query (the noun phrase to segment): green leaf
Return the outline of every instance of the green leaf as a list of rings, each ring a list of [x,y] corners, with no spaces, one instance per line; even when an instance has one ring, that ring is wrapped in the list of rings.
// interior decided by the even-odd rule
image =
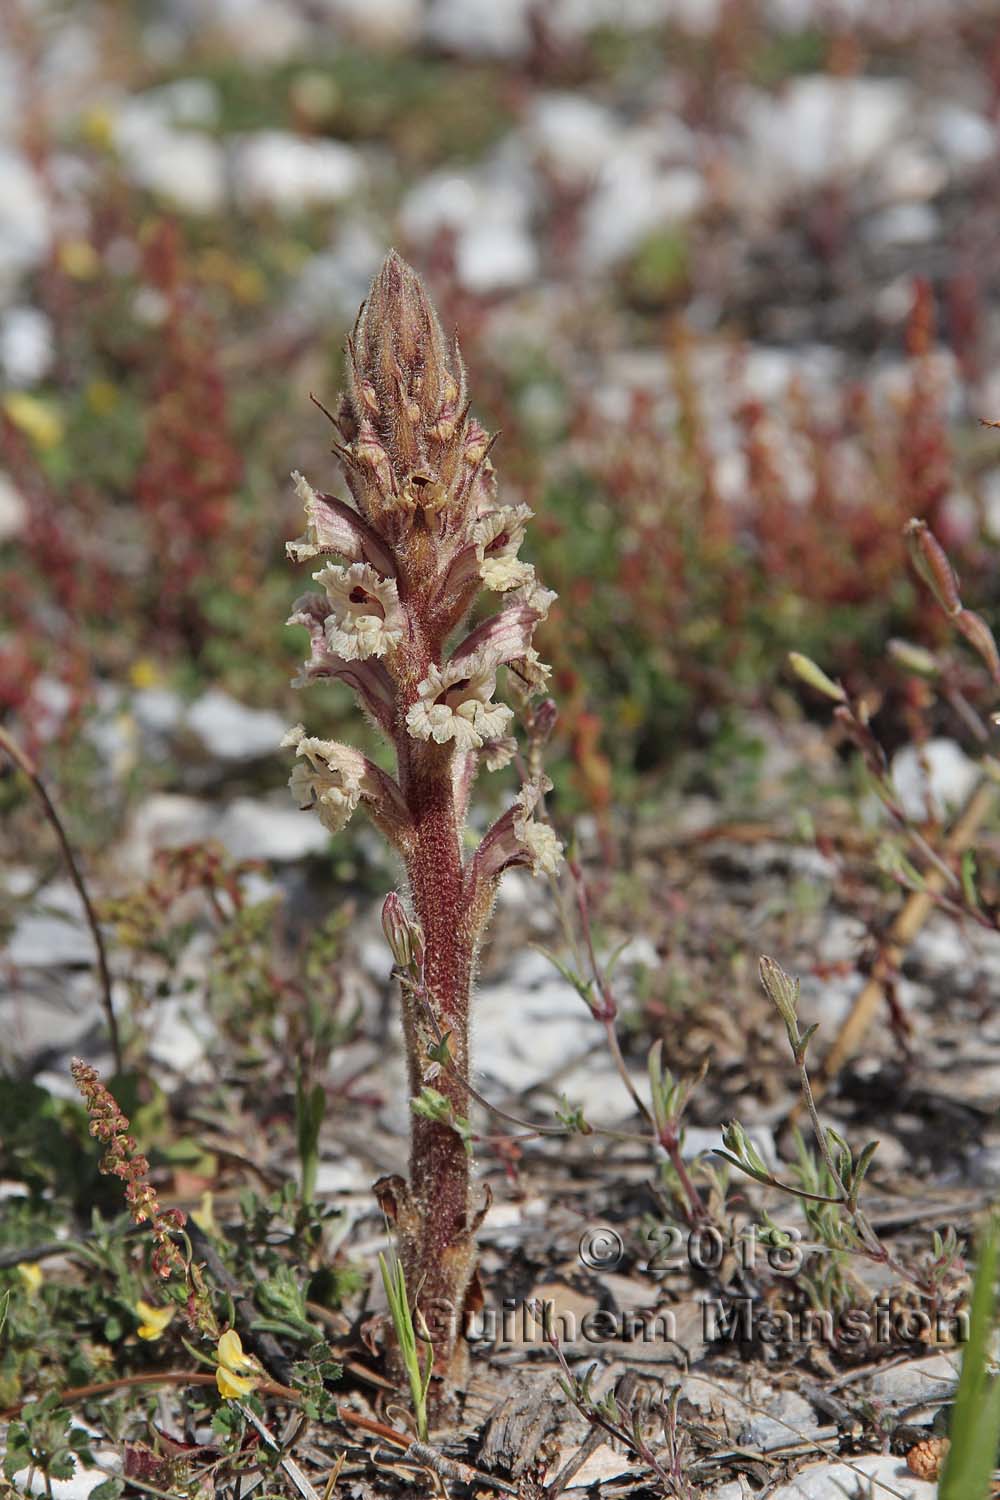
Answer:
[[[123,1481],[115,1477],[111,1477],[99,1485],[90,1492],[89,1500],[115,1500],[123,1493],[124,1487]]]
[[[996,1278],[1000,1251],[1000,1220],[994,1213],[982,1235],[979,1247],[979,1260],[971,1297],[969,1338],[964,1351],[961,1370],[953,1408],[950,1433],[951,1443],[940,1478],[939,1500],[985,1500],[990,1493],[1000,1434],[1000,1381],[990,1378],[987,1372],[997,1310]]]

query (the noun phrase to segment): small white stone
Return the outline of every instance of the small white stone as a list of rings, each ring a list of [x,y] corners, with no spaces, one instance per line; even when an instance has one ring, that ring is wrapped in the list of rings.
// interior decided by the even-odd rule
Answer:
[[[479,206],[480,196],[470,174],[447,170],[442,170],[430,174],[417,183],[405,196],[399,211],[400,224],[406,239],[421,245],[429,242],[443,229],[455,230],[462,229],[474,221]]]
[[[458,240],[455,257],[457,278],[466,289],[481,296],[526,285],[535,279],[539,271],[538,251],[531,235],[518,224],[487,223],[481,227],[470,227]]]
[[[48,201],[35,172],[23,156],[7,147],[0,146],[0,180],[3,184],[3,191],[0,195],[0,278],[11,279],[37,264],[44,256],[49,246],[51,229]]]
[[[244,139],[236,148],[235,173],[237,198],[246,206],[269,207],[286,214],[295,214],[312,207],[338,203],[351,196],[361,185],[364,173],[361,157],[353,148],[333,140],[307,140],[285,132],[265,131]]]
[[[142,143],[126,151],[126,167],[131,180],[143,189],[168,201],[184,211],[198,215],[209,215],[221,212],[225,203],[225,166],[223,149],[219,143],[207,135],[192,130],[165,130],[149,134]]]
[[[1000,146],[1000,134],[993,122],[965,107],[954,103],[940,105],[936,113],[932,128],[932,139],[952,166],[958,170],[974,169],[995,160]]]
[[[530,23],[533,0],[430,0],[425,25],[425,37],[438,46],[466,55],[515,58],[527,52],[533,38]]]
[[[61,964],[93,964],[95,957],[94,939],[86,923],[83,908],[76,890],[69,882],[58,881],[44,888],[33,903],[35,909],[20,919],[5,948],[5,957],[16,967],[44,967]]]
[[[36,1469],[24,1469],[14,1473],[12,1481],[15,1490],[28,1495],[46,1496],[51,1495],[51,1500],[86,1500],[97,1487],[106,1482],[110,1474],[121,1473],[121,1457],[115,1450],[94,1448],[93,1455],[98,1468],[85,1467],[78,1458],[72,1458],[75,1468],[72,1478],[64,1480],[54,1479],[50,1481]]]
[[[28,506],[24,497],[6,472],[0,471],[0,541],[16,536],[22,531],[28,516]]]
[[[785,182],[817,185],[839,172],[860,172],[877,161],[902,134],[911,110],[912,90],[904,80],[865,77],[848,79],[819,74],[791,79],[777,96],[755,91],[745,93],[742,101],[744,124],[756,163],[756,181],[773,185]]]
[[[917,1478],[910,1473],[903,1460],[893,1455],[860,1455],[848,1461],[825,1462],[805,1468],[792,1480],[771,1492],[770,1500],[832,1500],[835,1496],[870,1493],[892,1495],[895,1500],[934,1500],[937,1494],[937,1485]]]
[[[118,850],[118,865],[139,878],[150,870],[156,850],[204,841],[213,836],[218,819],[218,810],[209,803],[189,796],[163,793],[148,798],[138,806],[129,823],[125,836]]]
[[[379,46],[399,46],[416,42],[419,37],[422,17],[422,7],[419,0],[320,0],[322,7],[334,21],[346,27],[357,37]]]
[[[603,271],[633,253],[649,234],[686,221],[696,213],[705,201],[706,191],[702,174],[690,168],[680,167],[662,170],[649,141],[624,140],[621,147],[605,162],[581,221],[581,258],[586,269],[591,272]]]
[[[893,145],[879,164],[879,174],[882,196],[893,201],[930,200],[947,186],[947,173],[943,165],[926,150],[910,141],[902,141]]]
[[[921,822],[939,813],[956,810],[969,794],[980,776],[976,765],[954,741],[941,738],[931,740],[920,747],[906,746],[892,758],[892,781],[904,811],[909,818]]]
[[[894,204],[869,217],[862,229],[864,240],[874,248],[889,248],[927,243],[935,239],[940,229],[938,214],[926,203],[913,202]]]
[[[620,133],[618,122],[610,110],[578,93],[542,93],[535,101],[528,123],[529,138],[544,163],[557,179],[568,184],[581,185],[593,179],[615,149]]]
[[[30,386],[42,381],[51,369],[54,358],[53,326],[47,316],[37,308],[27,305],[8,308],[0,321],[0,363],[7,383],[13,386]]]
[[[257,858],[277,862],[291,862],[324,852],[329,848],[330,836],[315,815],[295,808],[286,797],[281,804],[242,796],[230,803],[213,832],[235,859]]]
[[[184,715],[184,702],[177,693],[168,688],[150,688],[137,691],[131,699],[132,713],[141,729],[153,735],[164,736],[175,731]]]
[[[249,708],[219,689],[210,689],[192,704],[186,715],[186,725],[198,736],[204,747],[213,757],[234,762],[244,761],[277,753],[287,727],[284,718],[272,711]]]

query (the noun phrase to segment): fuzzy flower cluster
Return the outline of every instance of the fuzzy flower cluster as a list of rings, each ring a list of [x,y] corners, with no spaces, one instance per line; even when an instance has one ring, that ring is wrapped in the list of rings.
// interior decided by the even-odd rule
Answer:
[[[512,707],[497,694],[522,704],[545,688],[549,672],[532,644],[535,630],[548,614],[554,595],[539,584],[532,566],[519,556],[531,510],[501,501],[490,455],[493,440],[470,414],[464,367],[456,344],[449,345],[419,279],[398,256],[389,254],[347,344],[348,387],[335,418],[340,439],[333,445],[345,472],[349,500],[316,491],[299,473],[293,478],[306,515],[306,532],[286,548],[294,562],[318,564],[312,576],[317,589],[298,598],[289,622],[307,629],[311,650],[295,685],[338,679],[351,687],[368,717],[396,748],[395,778],[347,745],[310,736],[298,725],[283,742],[298,756],[289,785],[299,807],[313,809],[332,833],[343,827],[360,803],[406,860],[426,785],[448,765],[460,822],[479,766],[494,770],[509,764],[516,751]],[[537,780],[524,786],[516,805],[485,835],[476,858],[476,875],[493,882],[510,865],[521,864],[537,872],[555,871],[561,857],[559,842],[541,818],[544,786]],[[465,622],[483,595],[500,606],[471,631]]]
[[[106,1145],[107,1149],[100,1165],[101,1173],[117,1176],[125,1183],[124,1193],[133,1221],[137,1224],[149,1223],[154,1243],[151,1269],[165,1280],[175,1273],[183,1278],[186,1274],[186,1262],[172,1236],[184,1228],[185,1216],[180,1210],[161,1208],[154,1188],[146,1180],[149,1169],[148,1159],[138,1151],[136,1140],[129,1132],[129,1122],[95,1069],[75,1058],[71,1064],[71,1074],[88,1110],[90,1134]]]

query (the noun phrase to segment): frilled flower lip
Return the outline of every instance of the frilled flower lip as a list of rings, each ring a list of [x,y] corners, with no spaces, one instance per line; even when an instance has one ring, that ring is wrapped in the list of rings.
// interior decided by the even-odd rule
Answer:
[[[297,761],[289,779],[289,788],[301,810],[315,809],[323,825],[330,833],[337,833],[346,825],[360,801],[367,768],[366,758],[359,752],[339,743],[307,736],[303,725],[298,725],[288,731],[281,743],[282,748],[294,747],[301,760]]]
[[[486,742],[502,738],[514,714],[508,706],[491,702],[496,683],[497,657],[485,652],[475,652],[440,668],[432,664],[427,677],[418,687],[419,698],[408,710],[406,722],[411,737],[443,744],[452,740],[459,751],[478,749]]]
[[[360,514],[344,501],[317,492],[301,473],[294,471],[292,475],[296,493],[303,505],[306,517],[306,531],[301,537],[286,544],[286,552],[290,560],[301,563],[323,555],[336,554],[350,561],[365,561],[374,567],[382,577],[395,575],[395,563],[383,538]]]
[[[553,829],[548,824],[536,822],[534,814],[545,791],[551,789],[551,784],[546,777],[526,785],[516,800],[512,821],[513,833],[527,857],[533,875],[556,874],[563,860],[563,847]]]
[[[473,862],[473,876],[476,881],[495,879],[508,866],[520,865],[529,867],[534,875],[556,874],[563,860],[563,848],[556,834],[548,824],[536,821],[535,814],[546,791],[551,789],[551,782],[544,776],[525,783],[511,808],[501,816],[483,838]]]
[[[520,505],[515,507],[501,507],[486,514],[473,525],[472,538],[479,567],[479,575],[485,587],[493,591],[502,593],[530,584],[535,576],[532,566],[519,560],[516,555],[524,538],[526,522],[533,516],[529,506]]]
[[[332,652],[347,661],[367,659],[372,656],[382,657],[403,640],[405,619],[399,600],[397,585],[393,579],[380,577],[369,565],[357,562],[346,568],[330,564],[312,576],[324,589],[332,610],[324,622],[326,642]]]

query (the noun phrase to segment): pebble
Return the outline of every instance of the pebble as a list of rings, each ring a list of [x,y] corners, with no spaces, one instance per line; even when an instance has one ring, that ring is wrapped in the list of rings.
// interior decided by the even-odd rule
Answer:
[[[469,291],[482,296],[527,285],[536,279],[539,271],[539,257],[535,242],[527,228],[514,224],[488,223],[467,229],[457,243],[455,265],[459,281]]]
[[[48,1479],[37,1470],[22,1469],[12,1475],[12,1483],[16,1491],[29,1495],[48,1496],[52,1500],[87,1500],[93,1491],[108,1480],[110,1474],[121,1473],[121,1457],[114,1449],[93,1449],[93,1457],[100,1468],[86,1466],[76,1458],[72,1460],[75,1466],[74,1475],[69,1479]]]
[[[969,795],[980,774],[975,764],[955,741],[944,738],[935,738],[918,747],[907,745],[893,757],[891,765],[892,781],[901,804],[908,817],[918,822],[957,810]]]
[[[786,1446],[798,1438],[814,1438],[821,1429],[812,1406],[808,1400],[791,1390],[776,1389],[761,1404],[767,1406],[767,1414],[754,1414],[739,1433],[738,1441],[744,1447],[763,1452]]]
[[[239,797],[230,802],[215,827],[214,834],[235,859],[260,859],[283,863],[327,853],[330,843],[330,835],[313,813],[296,809],[287,795],[281,794],[281,804],[252,797]]]
[[[24,529],[28,516],[28,506],[24,497],[8,473],[0,471],[0,542],[16,536]]]
[[[185,717],[186,726],[196,734],[208,754],[223,761],[242,762],[278,754],[281,741],[288,727],[286,720],[274,711],[249,708],[220,689],[211,689],[192,703]]]
[[[657,162],[657,144],[647,138],[631,138],[611,155],[598,174],[596,186],[582,217],[581,240],[581,260],[585,270],[592,274],[606,270],[633,253],[649,234],[686,222],[699,210],[707,198],[703,175],[689,166],[662,170]]]
[[[272,209],[282,214],[293,215],[314,208],[342,202],[358,190],[365,176],[361,155],[351,147],[333,140],[304,139],[281,131],[264,131],[243,139],[235,148],[234,175],[237,199],[246,207]]]
[[[804,1469],[789,1482],[770,1492],[770,1500],[832,1500],[836,1497],[856,1494],[891,1495],[894,1500],[936,1500],[937,1485],[917,1478],[910,1473],[902,1459],[891,1455],[859,1455],[848,1462],[823,1462]]]
[[[513,59],[525,53],[532,43],[531,22],[532,0],[430,0],[425,18],[425,38],[436,46],[468,56],[476,56]]]
[[[0,283],[13,283],[20,274],[38,264],[47,252],[51,233],[48,203],[37,176],[24,156],[9,147],[0,146],[0,180],[3,184],[3,192],[0,196]]]
[[[225,158],[222,146],[208,135],[192,130],[165,130],[151,135],[138,146],[128,148],[123,152],[128,176],[136,185],[193,215],[208,216],[222,212],[226,201],[226,179]]]
[[[950,1395],[957,1379],[959,1362],[957,1358],[944,1354],[935,1354],[920,1359],[889,1367],[873,1374],[869,1383],[870,1393],[881,1401],[896,1406],[905,1406],[924,1401],[939,1403]]]
[[[19,387],[35,385],[44,379],[51,370],[55,354],[51,321],[42,311],[29,305],[18,305],[7,310],[0,321],[0,367],[8,384]]]
[[[621,131],[614,115],[609,109],[579,94],[553,92],[540,94],[531,109],[527,125],[528,139],[544,165],[558,181],[578,188],[589,183],[614,152]]]
[[[995,160],[1000,142],[996,125],[987,118],[959,104],[951,102],[940,105],[935,113],[931,128],[931,138],[953,169],[960,172],[984,166]]]
[[[818,185],[837,174],[861,172],[875,163],[906,130],[912,108],[912,89],[901,79],[862,77],[850,79],[818,74],[790,79],[778,95],[749,91],[742,100],[743,123],[755,164],[753,185]]]
[[[35,899],[34,908],[18,921],[5,949],[5,958],[17,968],[59,965],[92,965],[95,959],[94,940],[87,926],[81,900],[70,881],[57,881],[42,889]]]
[[[862,228],[863,239],[873,248],[878,249],[924,244],[934,240],[940,232],[940,221],[934,210],[925,203],[912,202],[894,204],[869,217]]]

